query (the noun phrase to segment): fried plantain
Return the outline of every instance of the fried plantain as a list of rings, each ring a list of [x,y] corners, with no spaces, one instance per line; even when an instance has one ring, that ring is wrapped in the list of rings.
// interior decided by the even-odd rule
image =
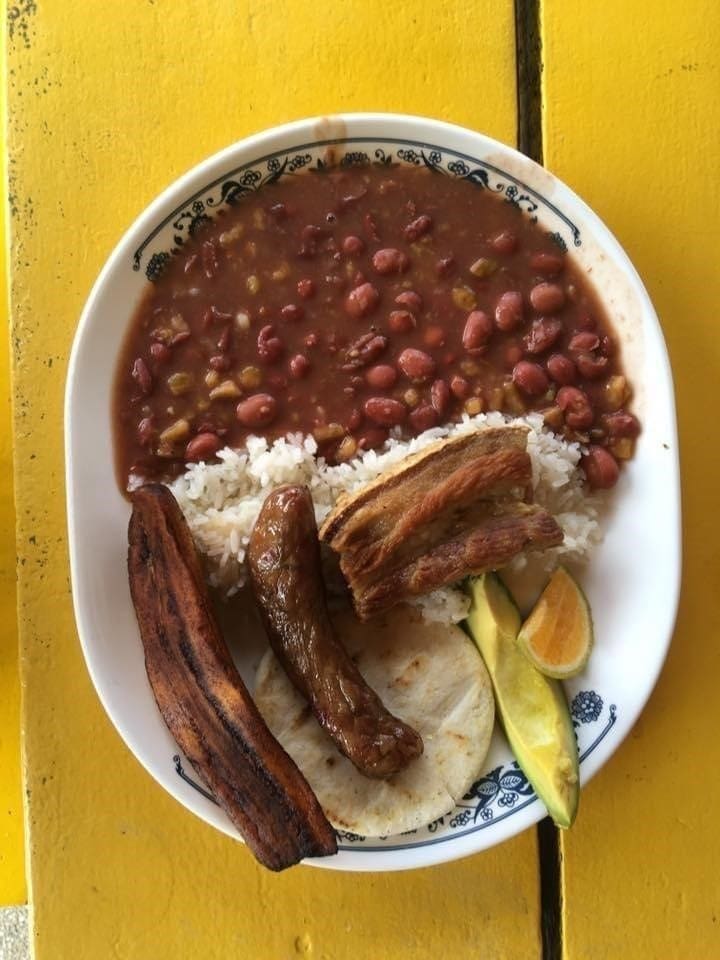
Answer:
[[[178,505],[166,486],[148,483],[133,494],[129,536],[128,564],[130,587],[144,649],[147,674],[161,714],[175,740],[245,840],[257,859],[272,870],[281,870],[303,859],[336,853],[336,835],[305,778],[268,729],[234,665],[215,618],[200,563],[192,538]]]

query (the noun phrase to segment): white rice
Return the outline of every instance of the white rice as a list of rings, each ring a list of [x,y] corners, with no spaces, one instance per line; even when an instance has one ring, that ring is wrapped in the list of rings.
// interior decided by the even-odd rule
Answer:
[[[533,560],[547,570],[562,556],[565,561],[584,561],[601,537],[597,499],[587,495],[577,466],[582,452],[579,443],[568,443],[545,429],[541,415],[510,419],[497,412],[464,418],[460,423],[427,431],[409,442],[391,438],[381,451],[368,451],[348,463],[332,466],[315,457],[317,446],[312,436],[289,435],[270,444],[263,438],[249,437],[244,451],[226,448],[218,453],[219,463],[189,465],[185,473],[170,485],[191,528],[196,544],[206,559],[210,583],[231,597],[246,581],[245,556],[250,534],[265,498],[279,483],[304,483],[311,489],[318,524],[324,519],[342,492],[356,492],[391,466],[440,438],[508,424],[523,424],[529,427],[528,452],[531,458],[536,502],[553,514],[566,535],[562,545],[533,556]],[[467,614],[467,599],[460,590],[446,587],[417,600],[426,620],[458,622]],[[513,563],[517,570],[529,561],[522,556]]]

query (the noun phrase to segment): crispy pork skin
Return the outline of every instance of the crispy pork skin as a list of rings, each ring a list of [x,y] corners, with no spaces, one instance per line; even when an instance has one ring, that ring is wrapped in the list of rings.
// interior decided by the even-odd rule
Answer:
[[[489,429],[440,441],[408,458],[354,495],[341,498],[322,526],[320,535],[340,557],[340,567],[351,590],[357,615],[365,620],[411,597],[424,594],[467,576],[500,568],[522,551],[544,549],[562,542],[563,532],[548,512],[528,502],[532,491],[532,464],[526,449],[527,428],[514,426]]]

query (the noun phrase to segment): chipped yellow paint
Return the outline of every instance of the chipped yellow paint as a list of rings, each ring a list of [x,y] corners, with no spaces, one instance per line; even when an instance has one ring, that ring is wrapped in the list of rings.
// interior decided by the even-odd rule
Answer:
[[[75,960],[249,957],[420,958],[437,956],[540,957],[536,845],[532,830],[504,846],[463,862],[405,875],[341,875],[302,867],[276,877],[258,868],[246,850],[189,815],[142,771],[111,728],[90,685],[75,634],[68,581],[62,473],[62,398],[66,362],[75,324],[90,285],[121,231],[161,188],[200,158],[243,135],[279,121],[341,109],[402,110],[454,119],[510,142],[515,126],[512,0],[460,0],[452,4],[356,0],[334,4],[152,0],[43,1],[18,3],[10,41],[11,167],[14,200],[12,297],[14,314],[15,438],[20,576],[19,591],[31,887],[37,960],[72,956]]]
[[[2,631],[0,638],[0,905],[21,904],[25,899],[25,889],[22,806],[20,779],[20,709],[16,615],[14,512],[13,493],[8,312],[8,294],[6,278],[6,198],[4,188],[0,196],[0,559],[0,624]],[[5,150],[6,103],[4,82],[0,99],[0,183],[6,183]],[[0,28],[3,80],[5,65],[5,22],[3,18]]]
[[[568,960],[594,960],[720,957],[720,823],[717,798],[720,793],[720,592],[718,588],[720,521],[716,506],[720,456],[714,434],[720,366],[717,265],[720,260],[720,191],[717,170],[720,113],[720,8],[715,0],[607,0],[603,5],[544,0],[543,21],[546,164],[592,204],[624,245],[644,279],[660,315],[674,370],[681,443],[684,522],[684,585],[677,628],[666,667],[648,707],[618,754],[583,794],[581,817],[564,840],[565,954]]]

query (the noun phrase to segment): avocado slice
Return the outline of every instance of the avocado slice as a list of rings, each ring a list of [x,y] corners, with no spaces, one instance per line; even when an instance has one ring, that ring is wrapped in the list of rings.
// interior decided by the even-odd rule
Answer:
[[[466,588],[472,600],[465,626],[481,653],[493,683],[497,707],[508,741],[517,761],[557,826],[568,829],[576,816],[579,793],[579,766],[576,739],[564,693],[559,683],[541,674],[518,648],[516,641],[521,625],[520,614],[511,596],[500,579],[493,573],[468,579]]]

